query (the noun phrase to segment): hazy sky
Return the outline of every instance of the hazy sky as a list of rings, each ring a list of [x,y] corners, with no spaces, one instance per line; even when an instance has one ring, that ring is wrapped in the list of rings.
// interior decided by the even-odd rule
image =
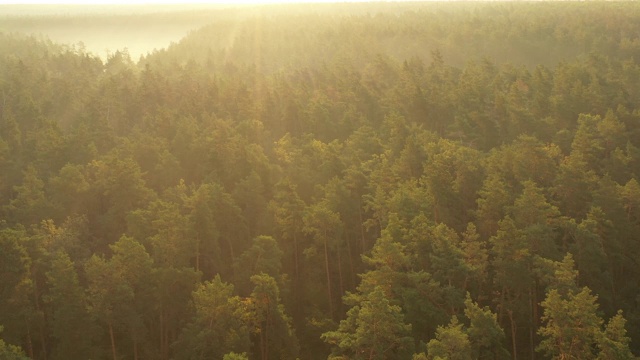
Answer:
[[[120,5],[129,4],[133,5],[140,4],[180,4],[181,2],[174,0],[98,0],[94,1],[86,0],[0,0],[0,4],[85,4],[100,4],[104,5],[107,4]],[[214,4],[264,4],[287,3],[321,3],[344,2],[365,2],[368,0],[234,0],[190,0],[181,3]]]
[[[40,24],[36,22],[27,22],[21,25],[13,21],[14,28],[8,29],[1,21],[3,16],[50,16],[63,15],[67,16],[92,14],[97,15],[125,15],[155,13],[179,10],[193,11],[233,7],[234,5],[312,3],[329,3],[366,2],[371,0],[187,0],[181,3],[177,0],[7,0],[0,0],[0,20],[0,31],[7,30],[45,36],[55,42],[63,44],[77,44],[81,41],[86,50],[106,60],[115,50],[127,48],[133,60],[137,61],[140,56],[158,49],[166,48],[173,42],[178,42],[191,31],[210,22],[211,18],[201,18],[197,22],[176,24],[172,27],[152,26],[152,21],[148,21],[146,27],[114,27],[112,23],[96,22],[95,26],[87,25],[82,30],[58,23]],[[415,0],[374,0],[384,2],[417,1]]]

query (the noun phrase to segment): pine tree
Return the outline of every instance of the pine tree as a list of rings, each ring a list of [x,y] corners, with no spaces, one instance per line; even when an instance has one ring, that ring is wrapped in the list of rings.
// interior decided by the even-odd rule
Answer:
[[[361,359],[381,360],[401,358],[413,352],[413,342],[410,336],[411,326],[406,324],[400,307],[392,304],[386,296],[383,288],[378,286],[368,293],[362,296],[362,300],[347,312],[347,318],[341,321],[337,330],[324,333],[322,337],[324,341],[332,345],[333,349],[331,358],[339,359],[342,354],[356,360]]]

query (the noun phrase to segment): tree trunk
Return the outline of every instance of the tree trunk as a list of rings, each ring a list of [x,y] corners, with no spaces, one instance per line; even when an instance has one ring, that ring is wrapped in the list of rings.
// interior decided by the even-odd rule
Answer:
[[[163,329],[163,342],[162,347],[163,351],[162,353],[162,357],[164,360],[168,360],[169,358],[169,327],[167,324],[167,318],[170,318],[170,315],[169,315],[163,311],[164,324]]]
[[[165,326],[165,318],[164,309],[160,308],[160,323],[159,330],[160,340],[159,338],[160,344],[160,355],[162,359],[167,359],[167,356],[165,346],[165,331],[166,333]]]
[[[264,352],[264,356],[263,360],[268,360],[269,354],[269,331],[271,320],[270,308],[270,304],[268,304],[266,315],[265,329],[264,334],[265,332],[265,341]]]
[[[235,260],[235,256],[232,242],[230,238],[226,238],[230,253],[230,259],[229,263],[232,264],[233,264]],[[232,277],[235,279],[236,278],[235,267],[233,266],[231,266]]]
[[[536,323],[535,314],[536,312],[535,307],[536,305],[534,301],[535,292],[535,288],[533,289],[529,288],[529,299],[531,314],[531,319],[529,329],[530,353],[530,359],[535,360],[535,339]]]
[[[27,353],[29,356],[29,357],[33,359],[34,357],[33,344],[30,330],[28,328],[27,333]]]
[[[41,347],[42,347],[43,360],[47,360],[48,356],[47,353],[47,349],[45,337],[44,328],[41,328],[39,332],[40,334]]]
[[[298,256],[299,252],[298,247],[298,242],[296,228],[296,223],[295,219],[294,219],[292,232],[293,231],[294,252],[294,258],[295,276],[296,284],[298,283],[299,277],[299,260]]]
[[[268,360],[268,343],[269,335],[268,337],[270,318],[269,309],[268,306],[265,315],[265,319],[262,324],[260,331],[260,344],[261,360]]]
[[[359,199],[358,202],[358,206],[359,224],[361,239],[361,253],[364,254],[366,250],[366,240],[364,231],[364,227],[362,213],[362,208],[361,199]]]
[[[340,295],[341,297],[344,293],[343,276],[342,272],[341,259],[341,252],[339,248],[338,247],[337,254],[338,269],[339,277]],[[342,312],[342,301],[338,303],[339,308],[338,309],[341,314]]]
[[[109,329],[109,333],[111,342],[111,347],[113,360],[117,360],[116,349],[115,345],[115,341],[112,323],[110,321],[108,325]]]
[[[511,333],[512,343],[512,356],[513,360],[517,360],[517,356],[516,335],[516,329],[515,322],[513,318],[513,312],[510,308],[507,312],[509,316],[510,322]]]
[[[371,345],[371,347],[369,353],[369,360],[374,360],[375,358],[376,353],[375,352],[375,340]],[[377,326],[376,328],[377,323],[375,320],[374,323],[372,325],[373,330],[372,333],[374,334],[373,337],[374,339],[378,337],[376,336],[377,332]]]
[[[39,291],[38,284],[35,280],[37,278],[36,269],[34,266],[31,270],[31,275],[34,280],[33,282],[34,284],[34,302],[37,313],[42,313],[43,317],[47,315],[41,311],[40,306],[39,298],[40,296]],[[42,355],[44,360],[47,360],[47,353],[45,335],[43,326],[39,326],[38,334],[40,339]],[[46,317],[44,321],[46,324]]]
[[[196,271],[200,272],[200,237],[198,233],[196,241]]]
[[[133,341],[133,346],[134,360],[138,360],[138,344],[134,334]]]
[[[330,318],[333,319],[333,308],[332,301],[331,282],[329,265],[328,250],[328,241],[326,232],[325,230],[324,243],[325,265],[326,274],[327,280],[327,287],[329,304]]]
[[[293,258],[294,266],[293,292],[294,299],[300,299],[302,294],[300,288],[300,278],[299,257],[298,240],[295,223],[296,223],[294,218],[293,229],[293,234],[294,254]],[[302,306],[301,301],[294,301],[294,313],[296,321],[302,317]]]
[[[351,242],[350,242],[347,237],[347,247],[349,262],[349,272],[350,270],[349,279],[350,283],[349,290],[352,290],[355,286],[356,282],[356,278],[355,277],[356,271],[354,266],[353,253],[354,251],[351,246]],[[357,250],[357,239],[354,239],[354,246]]]
[[[266,360],[266,344],[265,335],[262,331],[260,334],[260,344],[261,360]]]

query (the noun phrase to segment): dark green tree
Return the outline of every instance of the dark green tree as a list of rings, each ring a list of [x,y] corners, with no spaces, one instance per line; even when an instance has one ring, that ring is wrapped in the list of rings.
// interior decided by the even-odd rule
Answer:
[[[407,356],[413,352],[413,342],[410,336],[411,326],[405,323],[401,308],[391,303],[385,294],[385,290],[381,287],[376,287],[370,292],[362,296],[360,303],[352,307],[347,313],[347,318],[341,321],[337,330],[328,332],[322,335],[323,340],[331,345],[333,349],[331,358],[339,359],[342,355],[355,359],[392,359]]]
[[[222,282],[218,275],[213,280],[200,283],[192,295],[193,314],[182,331],[180,336],[173,345],[177,359],[221,358],[226,354],[233,351],[238,352],[247,352],[250,347],[250,312],[252,308],[249,302],[233,294],[233,285]]]
[[[427,345],[427,358],[435,360],[447,359],[456,360],[472,360],[472,346],[468,336],[463,329],[463,324],[459,323],[458,319],[454,315],[447,327],[439,326],[436,332],[435,338],[429,341]]]
[[[60,251],[55,254],[51,264],[51,270],[46,274],[49,287],[48,303],[52,310],[52,335],[55,340],[53,353],[51,355],[53,359],[87,358],[91,356],[92,348],[92,335],[94,331],[88,318],[86,297],[83,289],[80,285],[78,275],[74,264],[66,253]]]
[[[250,303],[252,307],[251,317],[249,325],[252,330],[256,351],[254,351],[255,356],[263,360],[274,359],[296,359],[299,351],[299,347],[295,331],[292,327],[290,318],[286,312],[284,306],[281,302],[280,291],[275,279],[264,273],[251,276],[251,281],[255,286],[249,298]]]

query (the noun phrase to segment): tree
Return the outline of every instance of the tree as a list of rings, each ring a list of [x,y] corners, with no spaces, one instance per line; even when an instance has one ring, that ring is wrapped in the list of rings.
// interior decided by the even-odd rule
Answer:
[[[150,224],[155,233],[149,238],[149,242],[152,246],[154,263],[159,266],[180,268],[190,266],[191,260],[197,256],[197,248],[196,239],[193,233],[193,224],[188,216],[181,211],[183,207],[176,203],[169,201],[163,201],[159,200],[150,205],[152,216]]]
[[[293,280],[292,292],[294,297],[299,297],[301,294],[301,270],[304,265],[300,258],[301,254],[303,231],[303,217],[305,204],[299,196],[295,185],[285,178],[276,185],[275,194],[269,205],[275,221],[275,226],[277,237],[282,244],[283,254],[285,258],[285,268],[287,273],[292,274]],[[295,318],[300,308],[300,302],[296,301],[297,305],[293,312]]]
[[[559,167],[552,191],[558,203],[558,207],[563,214],[577,219],[584,218],[590,202],[592,201],[593,191],[595,187],[597,178],[594,170],[590,169],[586,160],[582,153],[573,153],[569,156],[564,158]]]
[[[508,205],[512,203],[513,191],[501,177],[499,174],[491,172],[484,181],[482,187],[478,192],[476,216],[479,231],[486,240],[491,236],[495,235],[498,229],[498,224],[500,220],[504,218]]]
[[[362,260],[370,269],[360,275],[361,281],[355,293],[348,293],[344,298],[344,303],[351,306],[358,306],[368,294],[378,288],[383,291],[391,305],[401,306],[406,320],[410,324],[414,337],[419,338],[429,336],[435,331],[436,325],[446,320],[448,316],[450,300],[446,297],[447,293],[438,281],[427,271],[430,258],[430,249],[418,240],[431,238],[430,227],[424,223],[424,216],[416,216],[411,225],[412,231],[405,233],[405,229],[395,214],[391,214],[388,226],[383,230],[382,235],[376,242],[370,255],[362,255]],[[406,238],[414,240],[405,245]],[[428,229],[421,232],[420,225]]]
[[[94,255],[85,265],[85,271],[87,275],[88,285],[88,312],[94,321],[98,321],[102,325],[106,325],[108,330],[112,360],[117,360],[118,356],[116,348],[115,325],[115,317],[130,311],[130,305],[133,300],[133,294],[128,284],[119,282],[116,270],[110,263],[101,258]]]
[[[219,197],[230,200],[222,191],[222,189],[216,184],[205,184],[192,191],[185,204],[190,211],[189,216],[190,220],[193,224],[193,230],[196,242],[195,267],[196,271],[202,271],[205,276],[212,277],[214,274],[223,272],[224,268],[221,260],[223,256],[220,244],[221,236],[219,222],[226,221],[217,216],[219,211],[214,205]],[[181,182],[180,187],[186,188],[185,182]]]
[[[629,348],[630,338],[625,334],[627,333],[625,327],[626,321],[620,310],[616,315],[610,319],[605,328],[603,333],[598,337],[597,342],[600,351],[598,355],[598,360],[612,359],[627,360],[637,359],[631,352]]]
[[[637,224],[640,224],[640,185],[636,179],[632,178],[623,186],[619,186],[618,190],[623,200],[624,207],[627,216],[629,220]]]
[[[246,249],[251,239],[248,233],[246,221],[242,215],[242,211],[234,201],[232,196],[227,192],[223,186],[217,183],[204,183],[195,189],[193,194],[187,203],[191,213],[191,217],[195,224],[197,247],[197,253],[196,264],[206,277],[213,277],[216,273],[233,276],[233,266],[236,256]],[[223,261],[227,258],[231,261]]]
[[[139,312],[144,315],[150,329],[155,329],[160,336],[152,336],[151,339],[160,341],[151,345],[158,353],[153,357],[161,359],[169,359],[171,355],[171,345],[176,339],[181,329],[184,325],[184,319],[189,316],[188,305],[192,293],[200,281],[201,274],[190,267],[179,268],[171,266],[163,266],[152,269],[150,284],[144,287],[144,292],[137,298],[136,305]]]
[[[469,61],[464,68],[458,79],[454,92],[458,109],[454,116],[455,122],[452,131],[454,135],[462,137],[483,149],[491,148],[498,143],[498,124],[495,118],[489,117],[490,109],[494,108],[494,103],[496,96],[493,81],[497,74],[497,67],[485,57],[480,61]]]
[[[473,223],[469,223],[466,230],[462,235],[461,248],[464,257],[465,265],[468,271],[467,279],[465,279],[463,288],[473,293],[474,291],[480,294],[489,279],[489,252],[487,248],[487,241],[480,240],[480,235],[476,232],[476,228]]]
[[[477,303],[473,302],[468,292],[465,302],[465,308],[464,313],[470,324],[466,331],[471,344],[472,356],[475,359],[505,359],[509,358],[509,354],[504,345],[505,333],[498,323],[496,314],[491,311],[488,307],[481,308]]]
[[[578,126],[571,146],[572,151],[571,155],[579,155],[583,159],[590,170],[599,171],[600,161],[604,156],[604,150],[605,150],[602,138],[598,132],[598,127],[599,127],[606,132],[606,124],[602,124],[601,116],[594,116],[585,114],[581,114],[578,119]]]
[[[86,296],[79,282],[78,276],[74,265],[69,257],[65,252],[60,251],[55,254],[51,264],[51,270],[46,273],[49,287],[49,304],[52,309],[52,335],[56,340],[51,358],[55,359],[88,358],[91,354],[91,346],[93,330],[87,320]]]
[[[399,230],[398,224],[394,221],[395,217],[393,215],[389,225],[384,231],[382,235],[376,242],[372,250],[370,256],[362,255],[362,259],[365,265],[370,266],[370,270],[360,275],[362,279],[357,289],[359,293],[366,294],[378,287],[383,290],[388,298],[395,299],[399,298],[401,293],[400,288],[403,284],[403,279],[410,267],[410,260],[406,253],[406,247],[396,240],[398,234],[394,234],[394,230]]]
[[[510,212],[517,227],[521,230],[530,251],[533,254],[549,258],[556,258],[557,255],[554,242],[556,235],[556,228],[559,224],[560,212],[558,208],[549,203],[539,187],[532,181],[524,181],[522,194],[515,200]]]
[[[598,313],[598,297],[592,294],[588,287],[578,288],[576,284],[578,273],[574,268],[572,257],[568,254],[561,263],[550,264],[556,268],[549,280],[549,290],[545,299],[541,304],[544,309],[542,320],[545,324],[538,329],[538,334],[543,337],[536,350],[542,352],[554,359],[630,359],[634,358],[629,349],[629,340],[626,336],[625,321],[620,311],[610,319],[606,327],[602,328],[604,322]]]
[[[334,310],[333,289],[330,265],[330,251],[335,248],[335,244],[339,239],[342,225],[339,215],[330,209],[326,202],[320,202],[310,206],[304,216],[305,232],[312,235],[317,245],[323,249],[325,274],[326,281],[329,316],[332,319],[335,315]]]
[[[462,230],[467,224],[476,205],[476,195],[480,188],[482,181],[483,169],[479,166],[480,160],[480,152],[472,148],[461,145],[450,140],[440,139],[427,145],[426,150],[429,155],[424,163],[424,173],[420,180],[428,190],[433,200],[433,215],[436,223],[443,222],[453,229]]]
[[[431,51],[432,63],[425,69],[425,82],[424,89],[425,101],[427,102],[428,124],[429,128],[439,134],[444,135],[447,133],[449,122],[453,118],[455,98],[454,89],[456,85],[457,76],[453,67],[445,63],[442,53],[437,49]]]
[[[21,348],[14,345],[8,344],[2,339],[0,339],[0,358],[7,360],[30,360],[24,353]],[[0,326],[0,335],[3,330],[3,326]]]
[[[458,319],[454,316],[447,327],[439,326],[437,330],[435,339],[430,340],[427,345],[428,353],[428,359],[433,360],[442,360],[446,359],[455,360],[472,360],[472,347],[468,336],[463,329],[463,324],[459,323]]]
[[[88,311],[91,317],[107,327],[112,359],[117,360],[119,352],[124,351],[121,346],[119,350],[115,339],[124,334],[123,338],[131,341],[133,355],[137,360],[138,354],[138,346],[144,333],[141,310],[136,304],[144,290],[143,286],[150,283],[152,260],[143,246],[133,238],[122,236],[119,241],[110,246],[114,256],[107,260],[94,254],[84,265],[88,283]]]
[[[146,205],[155,198],[155,193],[147,187],[139,165],[130,157],[124,157],[120,150],[116,150],[99,160],[94,160],[86,166],[85,178],[90,185],[89,193],[90,203],[87,215],[92,225],[93,230],[103,241],[102,250],[106,250],[109,244],[116,243],[126,227],[126,217],[129,212]]]
[[[491,264],[494,270],[493,279],[494,288],[497,293],[496,303],[497,301],[498,321],[505,326],[508,320],[512,351],[512,355],[517,353],[518,336],[517,329],[521,326],[520,322],[530,323],[532,315],[531,311],[532,303],[522,299],[532,299],[530,291],[534,283],[534,279],[532,259],[534,254],[531,253],[527,239],[522,230],[518,229],[512,217],[506,216],[499,224],[497,234],[490,239],[492,259]],[[533,324],[528,324],[527,329],[533,329]]]
[[[233,294],[233,285],[222,282],[220,275],[199,285],[192,293],[192,314],[186,326],[182,329],[181,334],[174,345],[176,359],[221,358],[230,352],[247,352],[250,347],[250,316],[251,307],[249,302]]]
[[[401,307],[392,304],[387,297],[383,288],[378,286],[368,293],[363,295],[359,304],[352,307],[347,313],[347,318],[341,321],[336,331],[325,332],[322,336],[323,340],[331,345],[333,349],[331,358],[338,358],[341,354],[357,360],[361,359],[378,360],[402,358],[412,353],[413,347],[413,342],[410,336],[411,330],[411,325],[405,324]]]
[[[497,321],[497,316],[487,307],[482,308],[476,303],[472,301],[468,292],[465,302],[464,314],[468,325],[459,321],[457,316],[453,315],[447,326],[438,326],[435,338],[430,340],[427,345],[427,354],[416,354],[414,359],[486,359],[507,359],[510,355],[504,347],[504,333]]]
[[[460,238],[454,230],[441,223],[429,229],[429,237],[423,240],[429,244],[428,257],[428,266],[425,270],[432,274],[434,279],[441,284],[445,299],[445,305],[452,314],[462,305],[468,279],[473,275],[471,269],[466,261],[464,252],[461,246]]]
[[[596,313],[597,309],[596,297],[592,295],[589,289],[585,287],[578,293],[569,293],[567,297],[561,296],[557,289],[551,290],[543,302],[544,314],[542,319],[546,324],[537,331],[543,338],[536,349],[555,359],[594,359],[598,356],[594,352],[594,346],[599,334],[602,321]]]
[[[624,123],[620,121],[612,109],[608,109],[606,114],[603,119],[596,124],[597,131],[601,139],[601,145],[604,151],[605,156],[607,157],[617,148],[621,149],[625,147],[628,140],[627,137],[627,131]]]
[[[252,309],[250,326],[252,327],[254,335],[258,338],[254,343],[260,351],[256,351],[256,358],[258,353],[261,360],[275,359],[292,360],[297,357],[299,349],[295,332],[291,325],[291,320],[285,311],[284,307],[281,303],[279,288],[274,278],[264,273],[251,276],[251,281],[255,286],[249,299]]]
[[[36,232],[48,253],[54,253],[62,251],[68,254],[72,262],[76,264],[77,269],[82,268],[78,265],[87,260],[91,255],[92,248],[94,244],[89,235],[88,223],[86,216],[69,216],[58,226],[51,220],[41,222],[40,227]]]
[[[264,221],[266,217],[263,214],[267,208],[267,201],[265,197],[266,190],[262,180],[256,171],[252,171],[249,176],[237,183],[233,193],[233,198],[240,209],[242,209],[242,214],[248,225],[249,232],[252,237],[267,231],[267,223]]]
[[[8,327],[4,337],[9,343],[23,343],[29,357],[34,355],[35,330],[37,323],[38,315],[34,301],[38,300],[35,296],[35,287],[31,271],[33,264],[33,260],[29,255],[27,247],[28,237],[23,228],[16,229],[4,229],[0,231],[0,306],[3,310],[0,314],[0,322]]]
[[[45,196],[44,189],[44,182],[38,177],[37,170],[32,166],[28,166],[22,175],[24,175],[22,184],[14,187],[15,196],[6,207],[6,211],[13,216],[13,221],[17,224],[35,224],[47,217],[51,206]]]
[[[249,294],[251,290],[250,282],[250,278],[254,275],[262,273],[269,275],[276,280],[281,288],[284,284],[281,272],[283,252],[280,249],[275,239],[269,236],[259,236],[254,238],[252,246],[244,252],[238,259],[235,265],[236,268],[235,273],[237,277],[236,283],[241,285],[241,293]]]
[[[585,218],[578,225],[573,221],[569,221],[571,239],[574,241],[568,249],[574,255],[577,269],[580,275],[580,284],[587,286],[599,295],[600,304],[607,309],[613,309],[613,295],[609,291],[614,286],[612,269],[611,265],[616,257],[620,256],[620,251],[619,246],[614,239],[605,240],[600,234],[604,235],[602,229],[613,225],[607,220],[601,209],[593,206]],[[608,249],[616,249],[613,251]]]

